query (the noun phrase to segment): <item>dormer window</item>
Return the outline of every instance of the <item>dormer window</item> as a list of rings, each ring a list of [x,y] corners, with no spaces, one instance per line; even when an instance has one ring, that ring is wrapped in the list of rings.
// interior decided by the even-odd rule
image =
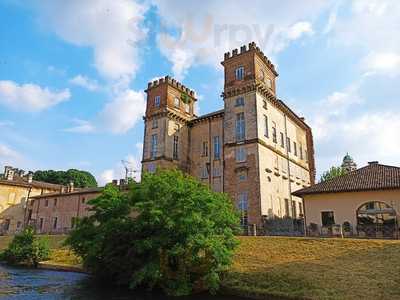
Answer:
[[[244,78],[244,67],[240,67],[236,68],[235,72],[235,76],[236,80],[243,80]]]
[[[177,97],[175,97],[174,100],[174,104],[175,108],[179,108],[180,106],[180,99]]]
[[[156,107],[160,107],[160,96],[155,96],[154,101],[154,106]]]

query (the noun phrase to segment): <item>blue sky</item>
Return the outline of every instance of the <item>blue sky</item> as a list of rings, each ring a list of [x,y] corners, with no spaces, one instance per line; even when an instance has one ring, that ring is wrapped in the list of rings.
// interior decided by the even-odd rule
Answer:
[[[9,164],[25,169],[60,169],[77,168],[91,171],[101,183],[123,176],[122,159],[129,160],[134,168],[140,169],[140,163],[143,132],[144,92],[147,82],[159,76],[172,75],[194,90],[199,97],[198,113],[203,114],[222,107],[223,70],[220,64],[223,53],[254,40],[275,64],[280,74],[277,85],[278,95],[309,122],[314,132],[317,167],[319,173],[333,165],[337,165],[346,152],[350,153],[360,166],[373,159],[387,164],[400,165],[400,106],[399,101],[400,53],[400,3],[394,0],[346,1],[317,0],[301,1],[253,1],[252,6],[242,1],[140,1],[128,0],[68,1],[54,0],[33,1],[1,0],[0,8],[0,167]]]

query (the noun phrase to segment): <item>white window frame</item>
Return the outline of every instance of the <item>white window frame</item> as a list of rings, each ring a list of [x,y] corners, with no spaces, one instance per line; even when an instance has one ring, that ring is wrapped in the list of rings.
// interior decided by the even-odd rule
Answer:
[[[157,156],[158,140],[158,136],[157,134],[153,134],[151,137],[151,158],[153,158],[153,159]]]
[[[156,97],[155,95],[154,102],[154,106],[156,107],[160,107],[160,97],[158,94]]]
[[[243,112],[236,114],[235,128],[235,132],[236,140],[239,141],[244,141],[245,139],[245,119],[244,112]]]
[[[247,149],[244,147],[239,147],[235,149],[235,156],[236,162],[245,162],[247,159]]]
[[[238,80],[243,80],[244,78],[244,68],[245,67],[241,66],[235,69],[235,79]]]

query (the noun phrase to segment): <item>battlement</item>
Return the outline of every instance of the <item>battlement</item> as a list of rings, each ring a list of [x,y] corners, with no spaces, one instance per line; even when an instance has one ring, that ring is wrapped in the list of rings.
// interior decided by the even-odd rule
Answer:
[[[148,85],[147,90],[151,89],[166,83],[169,84],[180,91],[185,93],[194,99],[196,98],[195,92],[184,85],[178,81],[167,75],[167,76],[164,77],[153,81],[148,83]]]
[[[247,45],[244,45],[240,47],[240,54],[238,48],[234,49],[230,52],[226,52],[224,55],[224,61],[228,60],[239,55],[253,51],[259,55],[262,59],[265,64],[270,68],[273,73],[277,76],[279,75],[276,70],[274,65],[264,54],[261,50],[256,44],[255,42],[252,42]]]

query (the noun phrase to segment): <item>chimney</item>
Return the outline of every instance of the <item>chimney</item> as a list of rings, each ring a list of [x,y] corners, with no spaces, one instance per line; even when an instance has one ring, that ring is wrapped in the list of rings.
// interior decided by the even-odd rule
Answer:
[[[74,190],[74,182],[72,181],[70,181],[68,187],[68,192],[73,192]]]
[[[124,179],[120,179],[119,183],[121,187],[122,186],[126,185],[126,180]]]
[[[33,172],[31,171],[29,171],[27,175],[27,179],[28,183],[32,183],[33,179]]]
[[[372,162],[368,162],[369,167],[370,166],[374,165],[378,165],[380,163],[377,161],[370,161]]]
[[[116,186],[118,186],[118,180],[114,180],[116,179],[112,180],[112,184]]]
[[[15,169],[14,168],[10,166],[6,166],[5,168],[4,175],[5,179],[8,180],[12,181],[14,178]]]

